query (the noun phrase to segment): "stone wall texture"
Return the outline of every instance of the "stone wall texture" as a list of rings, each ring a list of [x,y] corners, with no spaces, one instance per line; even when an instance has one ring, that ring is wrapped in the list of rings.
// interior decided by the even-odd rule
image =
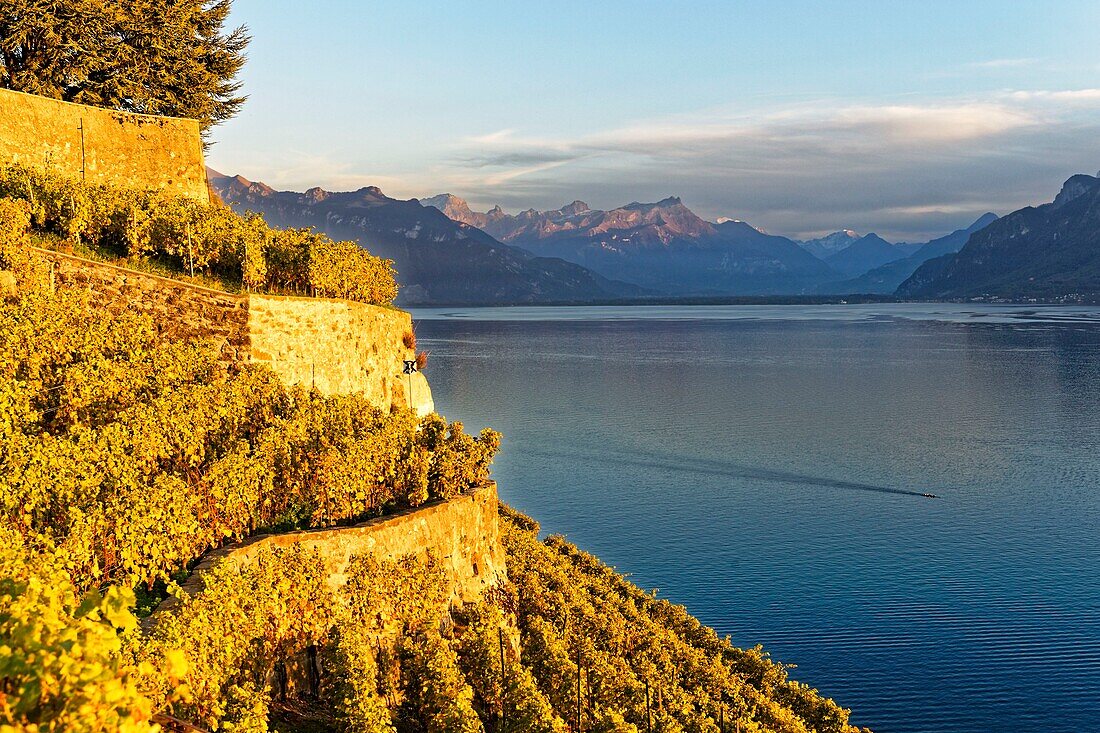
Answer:
[[[350,527],[304,531],[257,537],[247,542],[208,553],[183,585],[183,590],[191,595],[202,591],[202,575],[216,563],[226,559],[244,566],[263,548],[299,546],[318,553],[329,577],[330,588],[335,592],[346,583],[348,563],[354,556],[369,555],[379,560],[395,560],[408,555],[423,558],[431,551],[441,560],[453,603],[463,603],[477,601],[487,588],[507,580],[505,554],[499,538],[498,498],[495,484],[491,484],[445,502],[434,503]],[[175,603],[171,598],[159,610],[167,610]]]
[[[365,393],[372,403],[383,409],[410,404],[421,415],[435,410],[430,388],[423,374],[403,375],[403,361],[415,355],[403,345],[403,336],[412,329],[411,316],[405,311],[342,300],[226,293],[167,278],[47,250],[35,250],[51,261],[55,286],[90,290],[104,308],[149,313],[162,336],[175,340],[209,339],[224,362],[251,361],[268,365],[285,384],[315,387],[324,394]],[[412,403],[407,400],[411,385]]]
[[[0,163],[16,162],[37,167],[44,167],[76,177],[83,175],[89,183],[107,183],[145,189],[165,189],[206,201],[209,197],[199,123],[195,120],[132,114],[71,103],[8,90],[0,90]],[[81,127],[83,131],[83,153],[81,141]]]
[[[36,250],[52,262],[52,270],[55,286],[87,290],[94,294],[93,302],[109,310],[141,312],[151,315],[155,326],[165,339],[178,340],[210,339],[218,350],[222,361],[231,362],[249,359],[248,302],[239,296],[141,272],[46,250]]]
[[[409,405],[406,396],[411,387],[413,407],[421,414],[432,412],[434,408],[430,389],[422,374],[403,375],[403,361],[416,355],[402,344],[404,334],[412,330],[411,316],[404,311],[333,299],[253,295],[249,299],[249,328],[252,360],[269,366],[287,383],[316,388],[326,395],[364,391],[382,405]]]

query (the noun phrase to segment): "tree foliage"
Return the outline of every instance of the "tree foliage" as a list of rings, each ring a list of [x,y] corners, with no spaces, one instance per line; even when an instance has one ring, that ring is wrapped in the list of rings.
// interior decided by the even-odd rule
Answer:
[[[245,61],[245,49],[250,39],[245,28],[225,29],[232,0],[6,0],[0,7],[0,86],[57,99],[130,112],[196,118],[205,129],[233,117],[244,102],[237,76]]]
[[[130,590],[114,586],[102,594],[93,592],[81,597],[69,580],[64,554],[47,547],[33,551],[23,545],[20,536],[0,526],[0,729],[7,731],[118,731],[122,733],[151,733],[157,729],[150,721],[154,706],[141,690],[140,679],[153,673],[152,667],[136,663],[123,653],[123,636],[136,629],[137,621],[132,612],[134,597]],[[161,676],[166,700],[175,694],[173,674],[182,670],[178,666]]]

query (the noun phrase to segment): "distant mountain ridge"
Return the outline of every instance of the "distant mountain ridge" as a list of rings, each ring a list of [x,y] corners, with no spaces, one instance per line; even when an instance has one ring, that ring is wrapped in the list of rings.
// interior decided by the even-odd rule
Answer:
[[[1076,175],[1068,179],[1053,202],[1035,207],[1026,207],[1000,218],[974,233],[957,253],[944,255],[926,261],[897,289],[897,296],[907,298],[958,299],[962,298],[1025,299],[1046,299],[1093,302],[1100,302],[1100,177]]]
[[[558,209],[507,214],[500,206],[477,213],[462,199],[448,193],[418,201],[391,199],[375,186],[337,194],[316,187],[301,193],[278,191],[264,184],[210,172],[211,188],[235,209],[262,212],[274,225],[313,226],[337,238],[361,240],[370,250],[396,261],[405,304],[473,304],[583,302],[628,298],[706,296],[893,294],[906,298],[1015,297],[1057,297],[1083,289],[1100,290],[1089,270],[1100,245],[1090,248],[1094,232],[1052,212],[1088,218],[1100,180],[1091,176],[1073,176],[1053,203],[1012,213],[1013,221],[1027,220],[1009,235],[995,215],[988,212],[967,227],[922,244],[893,244],[873,233],[861,236],[849,229],[803,242],[769,234],[739,219],[703,220],[676,197],[599,211],[578,200]]]
[[[837,253],[850,246],[860,238],[859,234],[852,230],[844,229],[816,239],[797,241],[795,242],[818,258],[823,260],[833,254]]]
[[[942,255],[956,252],[963,247],[971,234],[987,226],[998,218],[995,214],[987,212],[966,228],[957,230],[919,246],[913,254],[870,270],[853,279],[827,284],[818,289],[821,294],[891,294],[926,261]]]
[[[550,257],[539,257],[517,247],[505,245],[479,229],[447,218],[438,208],[422,206],[416,199],[407,201],[389,198],[378,187],[365,187],[353,192],[330,192],[316,187],[303,192],[278,191],[264,184],[209,171],[210,186],[222,200],[236,210],[259,212],[274,226],[311,226],[335,238],[357,240],[374,254],[395,260],[400,285],[399,304],[499,304],[553,302],[579,302],[646,295],[646,291],[638,286],[612,281],[573,263]]]
[[[516,215],[505,214],[499,206],[483,214],[473,212],[464,200],[448,193],[420,201],[425,205],[434,206],[456,220],[482,229],[503,242],[540,240],[563,236],[596,236],[616,231],[634,230],[645,239],[667,243],[677,237],[698,237],[714,233],[716,225],[699,218],[676,197],[670,197],[653,204],[633,203],[608,211],[594,210],[582,201],[575,201],[556,210],[541,211],[531,208]]]
[[[442,194],[429,198],[419,200],[422,205],[437,208],[449,218],[456,221],[485,230],[490,222],[506,216],[503,210],[498,206],[486,213],[473,212],[465,200],[450,194]]]
[[[843,276],[853,277],[890,262],[904,258],[909,253],[904,249],[888,242],[873,232],[861,237],[846,247],[826,257],[824,261],[833,269]]]
[[[506,214],[497,207],[484,214],[471,211],[465,201],[448,194],[422,200],[463,223],[478,227],[505,242],[519,246],[537,255],[558,257],[581,265],[608,278],[630,282],[668,294],[689,295],[797,294],[807,292],[820,282],[838,277],[828,266],[789,239],[767,234],[740,220],[724,220],[720,224],[704,221],[674,196],[654,203],[635,202],[610,210],[597,210],[578,200],[559,209],[544,211],[530,209],[515,215]]]

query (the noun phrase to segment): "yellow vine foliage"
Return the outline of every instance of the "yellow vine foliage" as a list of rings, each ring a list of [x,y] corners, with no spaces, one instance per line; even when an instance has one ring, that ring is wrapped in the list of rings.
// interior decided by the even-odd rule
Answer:
[[[203,203],[187,197],[162,192],[137,190],[104,184],[90,184],[28,166],[7,165],[0,168],[0,218],[0,242],[13,242],[12,227],[24,220],[14,207],[22,207],[30,221],[22,230],[56,235],[68,240],[79,241],[108,256],[152,259],[179,272],[210,274],[247,289],[278,293],[295,293],[347,299],[379,305],[391,304],[398,292],[392,261],[375,257],[354,242],[335,241],[309,229],[273,230],[258,213],[241,215],[224,206]]]
[[[0,731],[155,731],[151,713],[170,710],[225,730],[266,730],[271,665],[308,644],[330,644],[347,613],[340,613],[318,559],[295,550],[262,555],[244,571],[226,564],[210,573],[203,593],[159,617],[148,634],[137,628],[132,587],[170,579],[208,549],[270,528],[328,526],[458,494],[485,482],[500,437],[488,430],[476,439],[435,415],[421,420],[408,410],[389,413],[373,408],[361,395],[329,397],[285,387],[264,367],[225,368],[206,343],[162,343],[147,315],[102,312],[81,292],[25,289],[0,305]],[[365,563],[362,574],[385,579],[385,602],[398,603],[398,613],[440,612],[445,598],[436,572],[418,575],[409,566],[390,572]],[[26,206],[17,206],[16,223],[27,218]]]
[[[739,650],[675,606],[644,592],[599,562],[558,538],[539,541],[537,523],[504,509],[502,528],[513,587],[499,588],[477,604],[451,609],[445,577],[436,557],[381,562],[369,557],[353,558],[337,603],[324,600],[315,560],[280,549],[249,570],[225,569],[204,579],[207,589],[179,614],[180,622],[165,618],[154,635],[169,648],[185,648],[194,700],[174,710],[219,729],[262,731],[267,727],[250,722],[275,703],[270,684],[264,685],[277,661],[312,644],[321,648],[327,675],[319,704],[336,711],[343,729],[371,733],[426,730],[561,733],[573,729],[579,701],[584,730],[624,733],[646,730],[645,683],[652,692],[650,715],[657,730],[718,732],[718,720],[754,733],[854,733],[845,710],[806,687],[788,679],[786,669],[756,649]],[[279,608],[287,620],[264,626],[262,608]],[[218,617],[219,613],[242,621],[236,625]]]
[[[86,294],[27,287],[0,304],[0,733],[155,731],[154,713],[167,712],[217,731],[264,733],[276,698],[274,680],[280,664],[317,649],[324,671],[318,704],[336,712],[342,730],[376,733],[404,731],[558,733],[573,729],[578,710],[584,730],[634,733],[646,727],[645,684],[652,688],[651,715],[656,730],[716,733],[720,717],[744,733],[853,733],[846,710],[796,681],[759,649],[740,650],[673,604],[657,599],[559,537],[540,541],[538,523],[504,508],[501,519],[510,583],[495,588],[478,604],[452,609],[447,577],[439,558],[350,558],[343,587],[335,591],[320,556],[297,547],[259,550],[244,560],[228,558],[203,573],[201,591],[188,596],[170,581],[209,549],[263,530],[334,525],[459,494],[485,482],[501,437],[488,429],[475,438],[441,417],[377,411],[359,395],[332,397],[285,387],[264,367],[224,367],[206,344],[161,342],[148,316],[108,313],[93,307]],[[38,195],[15,202],[0,200],[0,233],[16,245],[0,251],[3,266],[26,263],[22,276],[33,283],[37,267],[18,242],[37,221],[64,228],[84,215],[78,202]],[[315,234],[284,234],[279,257],[264,260],[262,276],[288,283],[309,269]],[[164,580],[179,599],[140,628],[134,614],[135,586]],[[134,241],[172,248],[174,223],[129,217],[144,227]]]
[[[87,588],[107,582],[142,583],[165,580],[209,549],[265,528],[329,526],[375,516],[391,508],[448,498],[486,482],[500,436],[488,430],[476,439],[436,415],[420,419],[408,411],[382,412],[358,394],[329,397],[284,386],[268,369],[251,365],[225,369],[205,343],[162,343],[148,316],[130,313],[108,314],[94,308],[83,294],[63,291],[54,296],[34,293],[0,307],[0,520],[29,540],[46,537],[71,555],[75,576]]]
[[[23,546],[19,535],[0,527],[0,731],[34,733],[50,731],[144,733],[160,729],[151,722],[153,702],[141,692],[138,681],[152,669],[127,659],[123,651],[123,635],[134,631],[138,622],[132,611],[134,596],[130,590],[113,586],[102,595],[94,591],[81,598],[71,584],[64,555],[47,547],[35,552]],[[166,674],[163,685],[171,689],[173,680]]]
[[[740,650],[689,615],[686,610],[639,589],[622,576],[559,537],[538,540],[538,523],[503,507],[502,529],[523,651],[523,659],[557,714],[571,721],[577,709],[577,654],[582,661],[580,707],[586,729],[621,731],[646,728],[645,686],[647,679],[651,688],[652,718],[656,730],[715,731],[720,717],[746,731],[853,733],[847,711],[810,688],[788,679],[786,667],[771,661],[759,648]]]
[[[185,682],[188,697],[172,706],[175,715],[213,729],[231,722],[236,730],[256,728],[255,719],[266,720],[268,707],[267,678],[276,660],[283,659],[326,637],[337,618],[336,600],[328,586],[322,563],[315,554],[296,547],[261,551],[243,569],[230,561],[218,564],[204,575],[204,591],[193,597],[184,595],[178,607],[157,615],[156,622],[137,653],[149,669],[162,669],[172,653],[186,660]],[[160,708],[172,701],[173,692],[160,675],[150,675],[144,681]]]
[[[15,277],[18,285],[24,289],[41,289],[48,284],[48,265],[43,260],[32,255],[25,246],[30,238],[32,208],[28,202],[16,199],[0,198],[0,270],[11,271]]]

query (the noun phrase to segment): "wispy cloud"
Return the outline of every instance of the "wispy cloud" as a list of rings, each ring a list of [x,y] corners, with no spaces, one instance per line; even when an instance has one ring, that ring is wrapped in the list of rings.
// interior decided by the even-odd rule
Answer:
[[[259,175],[264,183],[278,189],[299,189],[319,185],[331,190],[354,190],[368,186],[378,186],[388,191],[404,187],[407,181],[401,177],[363,171],[344,159],[322,153],[290,150],[284,151],[275,158],[269,155],[243,155],[221,156],[222,163],[215,163],[226,169],[219,172],[230,175],[242,173],[248,178]]]
[[[578,154],[569,150],[558,150],[547,148],[532,147],[525,150],[511,150],[501,153],[488,152],[466,158],[463,162],[475,168],[494,167],[531,167],[535,168],[552,164],[558,164],[575,159]]]
[[[981,97],[873,105],[822,99],[749,114],[726,107],[663,119],[648,120],[574,137],[525,136],[518,130],[505,130],[457,141],[454,159],[435,171],[447,178],[449,187],[479,203],[499,202],[519,208],[556,205],[579,196],[596,198],[593,203],[605,206],[678,194],[706,216],[736,216],[785,233],[802,234],[846,226],[883,232],[896,237],[917,238],[966,224],[965,218],[991,208],[1004,211],[1054,194],[1052,187],[1071,173],[1100,167],[1100,89],[1006,91]]]
[[[424,197],[446,190],[466,198],[477,208],[500,203],[508,209],[555,208],[578,197],[601,208],[677,195],[705,218],[738,217],[776,233],[805,237],[842,228],[877,232],[889,238],[917,241],[963,226],[987,210],[1002,213],[1051,198],[1066,176],[1100,169],[1100,88],[1007,90],[978,96],[931,99],[902,98],[890,103],[873,104],[826,98],[803,100],[758,100],[752,110],[733,104],[568,136],[532,135],[517,127],[457,138],[431,161],[378,175],[340,156],[290,151],[277,158],[235,159],[233,172],[257,177],[278,188],[301,188],[312,184],[342,191],[376,184],[395,197]]]
[[[509,129],[496,130],[497,131],[470,138],[470,142],[477,143],[491,144],[501,140],[507,139],[513,136],[515,130]]]
[[[1077,103],[1091,105],[1100,102],[1100,89],[1094,88],[1072,90],[1046,90],[1018,91],[1012,92],[1009,96],[1013,101],[1024,102],[1069,103]]]
[[[1005,69],[1017,69],[1034,65],[1038,63],[1040,59],[1032,58],[997,58],[966,64],[967,68],[996,70]]]

